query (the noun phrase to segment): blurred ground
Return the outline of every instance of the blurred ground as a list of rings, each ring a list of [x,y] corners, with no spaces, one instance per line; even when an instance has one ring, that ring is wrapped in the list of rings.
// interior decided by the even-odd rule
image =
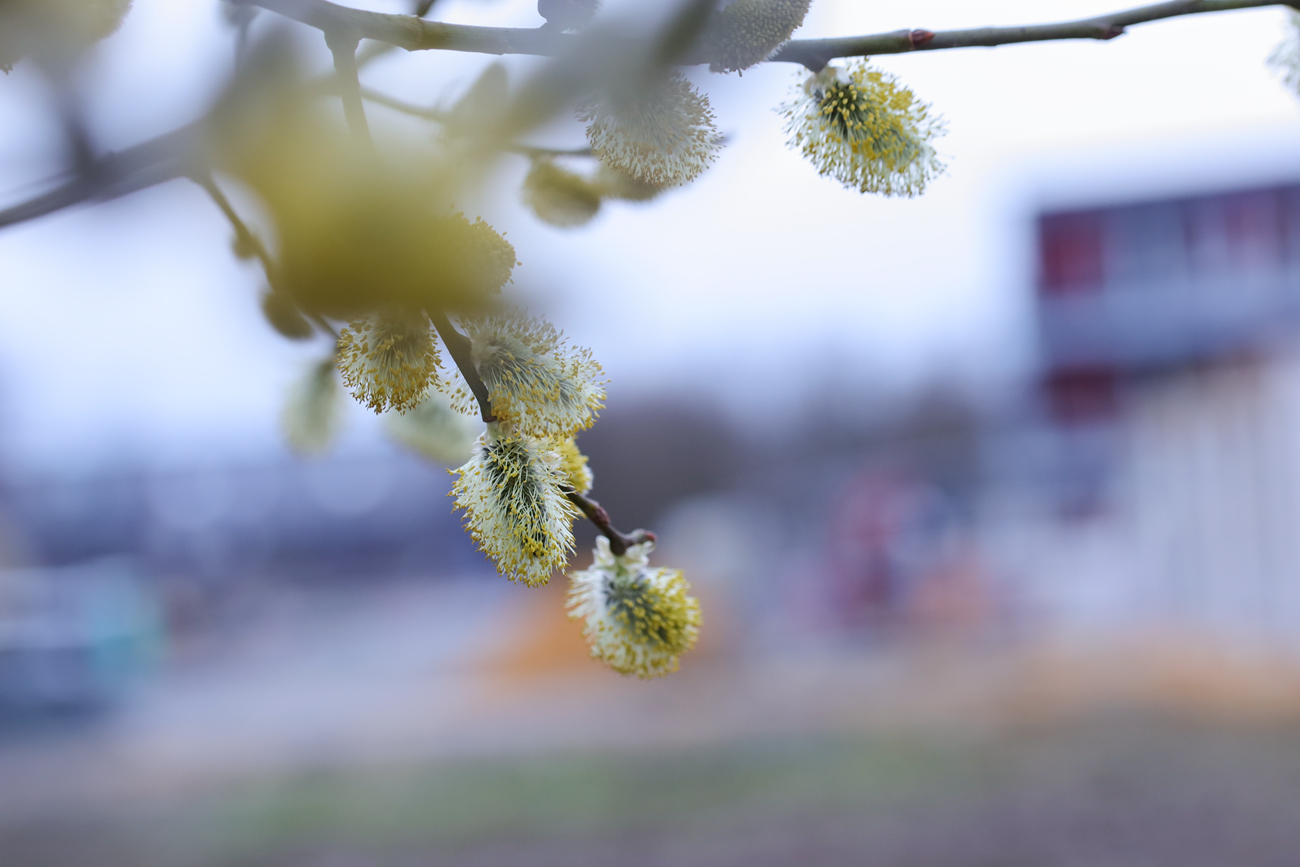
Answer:
[[[6,825],[0,835],[6,863],[29,865],[404,865],[431,864],[536,865],[967,865],[971,867],[1064,865],[1291,865],[1300,839],[1300,756],[1296,731],[1260,730],[1245,732],[1116,722],[957,742],[925,735],[781,738],[678,749],[416,763],[406,767],[295,774],[200,794]]]
[[[1291,866],[1300,841],[1300,676],[1286,663],[1226,657],[1207,646],[1174,641],[1113,648],[1113,654],[945,645],[758,657],[723,639],[700,648],[675,678],[649,683],[620,679],[590,661],[555,589],[530,593],[491,582],[398,583],[378,591],[299,593],[265,605],[234,647],[216,655],[198,654],[115,713],[91,724],[11,734],[0,746],[0,864],[110,867],[455,865],[928,865],[962,867]]]

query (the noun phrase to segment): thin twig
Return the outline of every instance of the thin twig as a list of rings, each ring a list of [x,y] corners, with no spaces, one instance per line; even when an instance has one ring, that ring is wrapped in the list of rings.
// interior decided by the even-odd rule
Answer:
[[[770,61],[800,63],[814,70],[822,68],[833,58],[976,47],[991,47],[1019,43],[1078,39],[1109,40],[1123,35],[1129,26],[1182,16],[1272,6],[1293,6],[1297,4],[1270,0],[1173,0],[1085,19],[1040,25],[978,28],[948,31],[908,30],[858,37],[792,40],[775,52]]]
[[[274,289],[277,285],[276,272],[276,265],[267,248],[258,235],[250,229],[218,186],[209,172],[195,172],[189,177],[205,190],[230,223],[236,235],[238,241],[252,251],[261,263],[269,285]],[[305,314],[321,331],[329,335],[337,342],[339,336],[337,331],[324,317],[317,313]]]
[[[318,313],[308,314],[308,318],[318,326],[323,331],[331,336],[337,344],[339,337],[339,333],[329,321],[322,315]]]
[[[230,223],[239,243],[252,251],[261,263],[268,281],[272,286],[276,285],[275,272],[276,266],[269,252],[259,237],[251,230],[234,209],[228,199],[216,184],[211,174],[195,172],[190,178],[205,190]]]
[[[1300,1],[1260,0],[1171,0],[1092,18],[1044,25],[993,27],[948,31],[906,30],[870,35],[825,39],[798,39],[789,41],[769,59],[776,62],[794,62],[817,70],[834,58],[1073,39],[1110,39],[1122,34],[1128,26],[1182,16],[1274,6],[1300,7]],[[447,50],[501,55],[512,54],[551,56],[562,54],[574,43],[575,37],[549,28],[514,28],[459,25],[428,21],[408,15],[397,15],[356,10],[322,0],[233,0],[239,3],[259,6],[322,30],[345,28],[362,36],[410,50]],[[692,53],[683,63],[698,64],[711,62],[712,58]]]
[[[251,26],[256,10],[246,8],[245,12],[235,24],[237,29],[235,51],[235,58],[237,63],[241,62],[247,55],[248,49],[250,44]]]
[[[32,220],[87,201],[106,201],[193,173],[201,143],[201,131],[198,125],[192,124],[115,153],[107,154],[92,163],[88,169],[50,191],[0,211],[0,228]]]
[[[356,54],[360,37],[339,29],[330,29],[325,31],[326,42],[332,53],[346,120],[356,139],[367,148],[374,147],[365,113],[361,92]]]
[[[489,423],[496,421],[489,394],[477,371],[472,358],[470,340],[455,329],[442,311],[431,309],[428,313],[433,324],[479,405],[482,421]]]
[[[598,502],[572,489],[567,489],[566,495],[583,513],[609,541],[611,552],[618,556],[624,556],[631,545],[657,541],[654,533],[646,530],[639,529],[630,534],[624,534],[613,527],[607,512]]]
[[[574,157],[595,157],[594,151],[589,147],[569,148],[554,148],[515,144],[504,146],[503,150],[534,158],[541,157],[569,156]]]
[[[420,106],[391,96],[367,87],[361,87],[360,92],[362,98],[404,114],[435,122],[445,122],[448,118],[447,113],[438,109]]]
[[[448,113],[439,109],[419,106],[366,87],[361,87],[361,98],[401,113],[427,120],[442,123],[448,121]],[[589,157],[594,155],[590,147],[580,148],[553,148],[519,144],[501,145],[502,150],[530,157],[562,156]]]
[[[428,311],[432,323],[479,404],[483,421],[489,423],[496,421],[488,393],[471,358],[469,339],[455,330],[444,313],[438,310]],[[655,533],[638,529],[631,534],[624,534],[613,527],[607,512],[599,503],[570,488],[566,488],[565,492],[568,497],[610,542],[611,551],[617,556],[624,556],[629,546],[647,541],[656,541]]]
[[[563,52],[575,38],[546,28],[508,28],[450,24],[425,20],[414,16],[372,12],[354,9],[321,0],[233,0],[233,2],[258,6],[321,30],[340,30],[409,50],[440,49],[495,54],[555,55]]]

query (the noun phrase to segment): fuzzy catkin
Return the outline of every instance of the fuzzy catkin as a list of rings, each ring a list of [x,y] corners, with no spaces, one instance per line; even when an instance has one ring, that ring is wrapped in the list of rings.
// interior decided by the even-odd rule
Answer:
[[[679,186],[693,181],[714,161],[721,144],[713,113],[706,96],[699,92],[679,73],[673,72],[632,92],[605,94],[579,108],[579,120],[588,123],[587,136],[593,151],[606,165],[642,183],[658,186]]]
[[[930,115],[930,108],[894,78],[860,61],[845,69],[829,67],[806,78],[799,98],[782,106],[790,146],[799,150],[823,176],[829,175],[858,192],[910,197],[920,194],[931,180],[945,169],[930,141],[943,133],[943,123]]]
[[[591,568],[571,573],[567,604],[570,618],[582,621],[592,657],[600,660],[621,674],[651,679],[677,671],[681,656],[695,646],[702,623],[699,602],[687,592],[690,588],[679,570],[648,566],[648,555],[653,549],[652,541],[630,546],[623,556],[613,555],[607,538],[599,536]]]
[[[571,525],[578,513],[563,491],[564,480],[541,444],[529,438],[507,434],[494,424],[479,439],[470,460],[453,472],[456,477],[451,493],[457,508],[464,510],[466,528],[480,549],[493,560],[500,574],[530,586],[546,585],[551,574],[564,566],[575,544]]]
[[[713,15],[700,40],[702,52],[711,60],[710,69],[715,72],[741,71],[764,61],[801,26],[811,4],[811,0],[736,0]]]
[[[462,319],[477,372],[488,391],[494,414],[506,430],[538,438],[565,437],[591,426],[605,401],[604,372],[587,349],[569,346],[562,335],[544,320],[512,312]],[[450,394],[457,410],[469,415],[477,413],[477,401],[459,373]]]
[[[400,412],[413,408],[423,399],[435,377],[438,361],[438,352],[427,317],[423,313],[413,314],[401,311],[387,311],[351,323],[339,334],[338,347],[339,366],[344,383],[359,402],[378,413],[391,409]]]
[[[600,189],[584,177],[556,166],[552,160],[537,160],[532,165],[523,185],[523,199],[539,219],[551,225],[563,228],[572,228],[584,225],[592,220],[600,210],[602,197]]]

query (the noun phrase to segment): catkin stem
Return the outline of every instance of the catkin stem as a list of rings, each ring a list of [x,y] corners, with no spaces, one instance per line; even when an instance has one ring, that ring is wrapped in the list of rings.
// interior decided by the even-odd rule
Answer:
[[[599,503],[574,490],[569,490],[565,493],[570,499],[609,541],[611,552],[616,556],[624,556],[628,548],[633,545],[656,540],[655,534],[649,531],[639,529],[630,534],[624,534],[613,527],[607,512]]]
[[[210,174],[197,173],[192,176],[193,181],[204,189],[230,223],[239,242],[253,252],[261,263],[269,284],[274,287],[276,283],[274,262],[265,246],[257,235],[249,229]]]
[[[470,340],[456,330],[442,311],[432,310],[428,312],[431,321],[465,380],[480,407],[482,421],[489,423],[496,421],[488,391],[481,379],[472,358]]]

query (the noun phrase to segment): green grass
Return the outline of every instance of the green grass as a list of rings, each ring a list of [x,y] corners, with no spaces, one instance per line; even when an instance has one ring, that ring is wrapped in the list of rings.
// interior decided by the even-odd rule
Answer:
[[[918,733],[752,740],[719,746],[417,763],[401,768],[315,770],[289,778],[266,779],[158,804],[124,804],[97,816],[54,816],[40,823],[0,827],[0,864],[20,867],[384,867],[487,865],[491,867],[698,867],[1073,867],[1103,863],[1155,867],[1291,867],[1300,848],[1300,734],[1292,730],[1217,730],[1137,720],[1112,720],[1079,727],[953,739]]]
[[[462,844],[498,836],[579,836],[631,832],[668,825],[705,827],[753,812],[820,809],[917,795],[927,787],[950,783],[953,776],[971,776],[971,754],[941,745],[888,739],[821,739],[794,743],[768,742],[628,755],[562,756],[467,762],[410,769],[343,774],[323,771],[226,797],[214,810],[236,836],[260,845],[304,839],[334,839],[374,844],[428,841]]]

